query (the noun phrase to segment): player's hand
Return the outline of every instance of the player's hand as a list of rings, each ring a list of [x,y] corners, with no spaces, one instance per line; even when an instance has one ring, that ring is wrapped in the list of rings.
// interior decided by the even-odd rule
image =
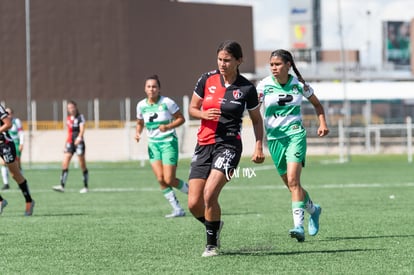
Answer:
[[[317,131],[318,136],[323,137],[327,135],[328,135],[329,131],[329,129],[325,126],[320,126]]]
[[[255,151],[251,159],[253,162],[259,164],[264,162],[265,158],[264,153],[263,155],[263,151],[258,150],[260,151]]]
[[[165,124],[163,124],[159,126],[159,130],[162,132],[165,132],[169,130],[169,127]]]
[[[201,112],[201,118],[207,120],[218,120],[221,114],[221,113],[220,109],[214,108],[212,108]]]
[[[140,138],[140,134],[136,133],[135,138],[136,142],[139,142],[141,137]]]

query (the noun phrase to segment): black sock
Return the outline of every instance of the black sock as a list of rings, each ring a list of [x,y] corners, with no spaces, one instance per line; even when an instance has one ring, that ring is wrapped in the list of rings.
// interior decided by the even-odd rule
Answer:
[[[205,224],[205,217],[203,216],[202,217],[198,217],[195,219],[199,220],[202,224]]]
[[[62,187],[65,187],[65,184],[67,180],[68,174],[68,169],[63,169],[61,175],[60,182]]]
[[[21,190],[26,202],[32,202],[32,200],[29,190],[28,185],[26,180],[23,181],[25,182],[18,184],[18,185]]]
[[[3,198],[0,194],[0,201],[3,201]]]
[[[211,221],[211,222],[206,220],[205,222],[207,241],[207,245],[210,245],[217,246],[217,231],[219,230],[220,222],[221,221]]]
[[[87,169],[83,171],[83,179],[84,187],[87,188],[88,188],[88,177],[89,179],[88,175],[88,171]]]

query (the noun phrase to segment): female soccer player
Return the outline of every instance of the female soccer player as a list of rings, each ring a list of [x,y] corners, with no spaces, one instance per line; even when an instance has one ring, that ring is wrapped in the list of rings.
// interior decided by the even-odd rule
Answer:
[[[304,97],[308,99],[314,107],[319,121],[319,127],[316,133],[321,137],[327,135],[329,131],[327,126],[323,107],[310,86],[304,80],[296,67],[291,53],[285,50],[280,49],[272,52],[270,58],[270,66],[272,75],[265,78],[258,84],[257,89],[264,104],[264,118],[269,150],[275,165],[283,181],[291,193],[293,219],[294,223],[294,228],[289,231],[291,237],[302,243],[305,239],[303,223],[304,223],[304,209],[310,214],[308,227],[309,235],[313,236],[317,234],[319,229],[319,218],[322,208],[318,205],[313,203],[307,191],[302,188],[300,178],[302,168],[305,164],[306,150],[306,131],[302,124],[301,107],[302,98]],[[291,67],[297,76],[289,74]]]
[[[12,122],[12,126],[8,131],[15,144],[16,150],[16,160],[18,164],[20,171],[22,171],[21,162],[21,155],[23,150],[24,142],[24,133],[21,121],[18,117],[14,117],[14,113],[12,109],[10,108],[6,108],[6,112],[8,113],[10,118]],[[7,167],[3,160],[1,160],[2,165],[1,166],[1,172],[3,181],[3,185],[2,190],[6,190],[10,188],[9,183],[9,172]]]
[[[252,161],[256,163],[261,163],[265,160],[262,148],[263,130],[263,123],[260,111],[256,87],[239,73],[239,67],[243,60],[242,47],[235,41],[223,41],[217,49],[217,63],[218,69],[204,74],[198,80],[190,103],[189,112],[191,116],[201,120],[201,125],[198,132],[195,150],[191,164],[189,179],[189,193],[188,206],[194,217],[204,224],[207,238],[207,243],[202,257],[215,256],[219,254],[219,236],[223,223],[221,219],[221,209],[218,201],[220,193],[225,184],[231,179],[234,170],[238,165],[242,153],[241,128],[242,120],[245,109],[247,109],[253,124],[256,141]]]
[[[89,180],[88,170],[86,166],[85,153],[85,143],[84,139],[85,127],[85,119],[83,115],[78,110],[76,102],[70,100],[67,104],[67,130],[68,132],[65,145],[64,152],[64,156],[62,164],[62,171],[60,179],[60,185],[54,186],[53,189],[58,192],[64,192],[69,170],[69,165],[75,151],[78,156],[80,167],[82,171],[83,177],[83,183],[84,187],[80,191],[81,194],[87,193],[89,191],[88,186],[88,178]]]
[[[9,170],[11,175],[18,185],[21,190],[26,202],[26,205],[24,215],[26,216],[30,216],[33,214],[33,210],[35,203],[30,194],[28,185],[27,181],[22,174],[20,170],[19,164],[16,159],[16,148],[12,138],[7,131],[12,127],[12,122],[10,117],[3,106],[0,104],[0,155],[6,164]],[[0,196],[0,214],[2,213],[3,209],[7,206],[8,202]]]
[[[180,205],[174,193],[173,187],[188,195],[188,184],[182,180],[176,177],[176,172],[179,154],[178,141],[175,129],[184,123],[185,119],[176,103],[171,99],[165,96],[160,95],[161,84],[157,75],[149,76],[145,81],[145,92],[147,97],[139,102],[136,107],[137,117],[137,121],[135,139],[139,143],[144,126],[147,130],[148,141],[148,153],[152,169],[159,183],[164,196],[169,202],[173,209],[172,213],[165,216],[167,218],[181,217],[185,215],[185,211]]]

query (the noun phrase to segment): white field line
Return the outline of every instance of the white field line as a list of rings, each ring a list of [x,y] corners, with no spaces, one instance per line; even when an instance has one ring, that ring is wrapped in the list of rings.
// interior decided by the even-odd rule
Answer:
[[[410,182],[406,183],[388,183],[390,184],[372,183],[368,184],[364,183],[358,184],[359,183],[345,184],[326,184],[322,185],[312,186],[311,189],[346,189],[369,188],[399,188],[414,187],[414,182]],[[237,182],[233,182],[228,183],[225,189],[234,190],[276,190],[287,189],[282,183],[281,181],[272,185],[261,185],[237,184]],[[160,192],[160,189],[157,187],[145,187],[143,188],[89,188],[90,192],[103,192],[101,193],[110,192]],[[36,189],[31,191],[34,193],[41,193],[50,192],[59,193],[49,189]],[[70,188],[66,188],[64,193],[78,193],[80,189]],[[15,189],[13,190],[8,190],[2,194],[10,192],[20,192],[20,190]]]

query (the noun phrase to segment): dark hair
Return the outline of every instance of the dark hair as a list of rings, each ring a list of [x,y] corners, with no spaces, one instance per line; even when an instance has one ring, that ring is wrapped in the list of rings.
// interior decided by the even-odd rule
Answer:
[[[217,54],[221,51],[226,51],[232,55],[237,60],[243,57],[242,49],[239,43],[235,41],[229,40],[225,40],[227,41],[224,41],[219,45],[217,50]]]
[[[71,104],[75,106],[76,112],[76,116],[78,116],[80,114],[78,109],[77,104],[74,100],[69,100],[67,103],[67,105]]]
[[[293,70],[297,77],[300,82],[305,85],[305,81],[296,66],[292,55],[289,51],[281,49],[277,49],[279,50],[276,50],[271,53],[270,58],[273,57],[280,57],[283,61],[285,63],[290,62]]]
[[[158,75],[154,74],[155,75],[152,75],[148,77],[145,79],[145,83],[149,80],[155,80],[157,83],[159,88],[161,88],[160,80],[159,79]]]

